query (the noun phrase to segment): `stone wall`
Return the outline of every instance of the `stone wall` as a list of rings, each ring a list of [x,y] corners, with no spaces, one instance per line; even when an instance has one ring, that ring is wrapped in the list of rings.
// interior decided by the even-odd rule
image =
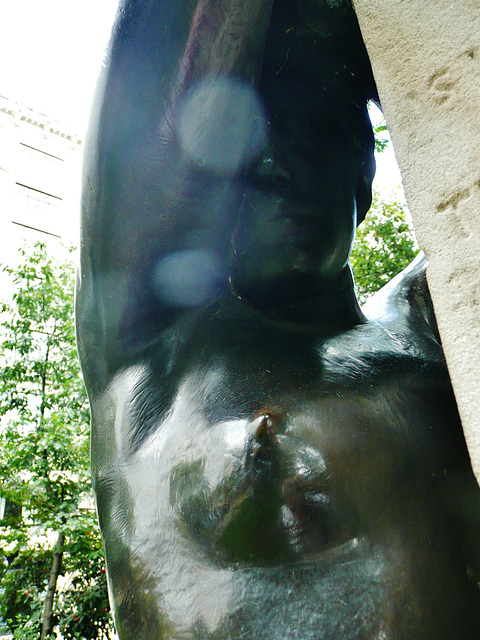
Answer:
[[[353,0],[378,87],[382,106],[392,138],[404,185],[407,201],[412,214],[418,239],[429,260],[428,278],[441,335],[475,473],[480,480],[480,3],[476,0]]]

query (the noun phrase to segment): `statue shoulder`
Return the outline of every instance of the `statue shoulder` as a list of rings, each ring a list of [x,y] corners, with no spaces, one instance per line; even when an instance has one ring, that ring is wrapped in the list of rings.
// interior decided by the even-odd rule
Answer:
[[[395,277],[369,300],[364,306],[362,310],[369,319],[385,323],[392,323],[420,333],[430,333],[440,343],[440,338],[432,301],[428,286],[426,274],[428,261],[421,251],[412,263]]]

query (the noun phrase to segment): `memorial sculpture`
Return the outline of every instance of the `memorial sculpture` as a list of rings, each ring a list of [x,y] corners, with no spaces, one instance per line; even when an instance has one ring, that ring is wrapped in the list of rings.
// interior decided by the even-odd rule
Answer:
[[[357,305],[348,261],[355,230],[370,206],[374,170],[373,139],[365,104],[378,96],[353,9],[348,1],[310,0],[128,0],[120,6],[92,120],[85,164],[81,264],[77,301],[78,348],[92,408],[92,464],[99,517],[104,538],[112,606],[121,640],[191,639],[196,640],[361,640],[453,640],[479,637],[479,490],[472,474],[425,279],[425,258],[420,258],[373,298],[365,314]]]

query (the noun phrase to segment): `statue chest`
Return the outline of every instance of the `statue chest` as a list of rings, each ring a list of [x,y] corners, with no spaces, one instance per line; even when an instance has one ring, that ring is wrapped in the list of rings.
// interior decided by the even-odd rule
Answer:
[[[165,448],[180,460],[204,449],[213,466],[221,467],[230,450],[244,451],[260,416],[270,416],[276,441],[288,438],[318,450],[324,458],[351,466],[353,457],[357,467],[363,451],[390,452],[388,458],[407,448],[418,451],[418,457],[441,450],[453,429],[449,425],[459,421],[441,348],[427,339],[393,331],[375,324],[363,325],[326,339],[320,339],[314,334],[266,323],[262,319],[241,316],[234,321],[198,323],[187,331],[177,333],[158,356],[155,350],[150,358],[119,375],[112,385],[116,406],[115,437],[126,456],[159,442],[175,441]]]
[[[178,513],[208,549],[216,548],[212,540],[235,546],[231,539],[235,518],[252,518],[263,531],[272,526],[279,543],[262,550],[244,544],[219,555],[225,560],[262,555],[273,560],[310,552],[353,539],[372,515],[387,507],[396,490],[404,496],[404,484],[414,469],[417,484],[412,491],[423,490],[423,481],[442,474],[457,444],[458,416],[442,360],[433,357],[427,348],[378,327],[362,327],[324,341],[303,333],[237,324],[236,331],[194,333],[172,348],[169,368],[152,360],[126,370],[111,385],[116,402],[114,425],[117,457],[123,458],[139,489],[153,483],[151,493],[169,497]],[[304,520],[325,523],[323,533],[314,525],[303,526]],[[297,544],[298,531],[308,531]],[[250,531],[251,540],[260,539]]]

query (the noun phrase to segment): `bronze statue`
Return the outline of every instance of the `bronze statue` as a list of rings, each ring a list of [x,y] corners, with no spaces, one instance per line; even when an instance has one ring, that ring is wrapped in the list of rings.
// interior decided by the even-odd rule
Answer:
[[[372,132],[366,110],[367,100],[377,98],[370,66],[350,2],[337,0],[127,0],[120,6],[88,142],[84,186],[82,256],[77,305],[79,350],[92,408],[92,462],[99,516],[104,538],[112,603],[121,640],[466,640],[479,637],[479,490],[473,478],[426,283],[424,259],[420,259],[373,298],[367,316],[357,306],[348,259],[356,227],[370,207],[374,169]]]

